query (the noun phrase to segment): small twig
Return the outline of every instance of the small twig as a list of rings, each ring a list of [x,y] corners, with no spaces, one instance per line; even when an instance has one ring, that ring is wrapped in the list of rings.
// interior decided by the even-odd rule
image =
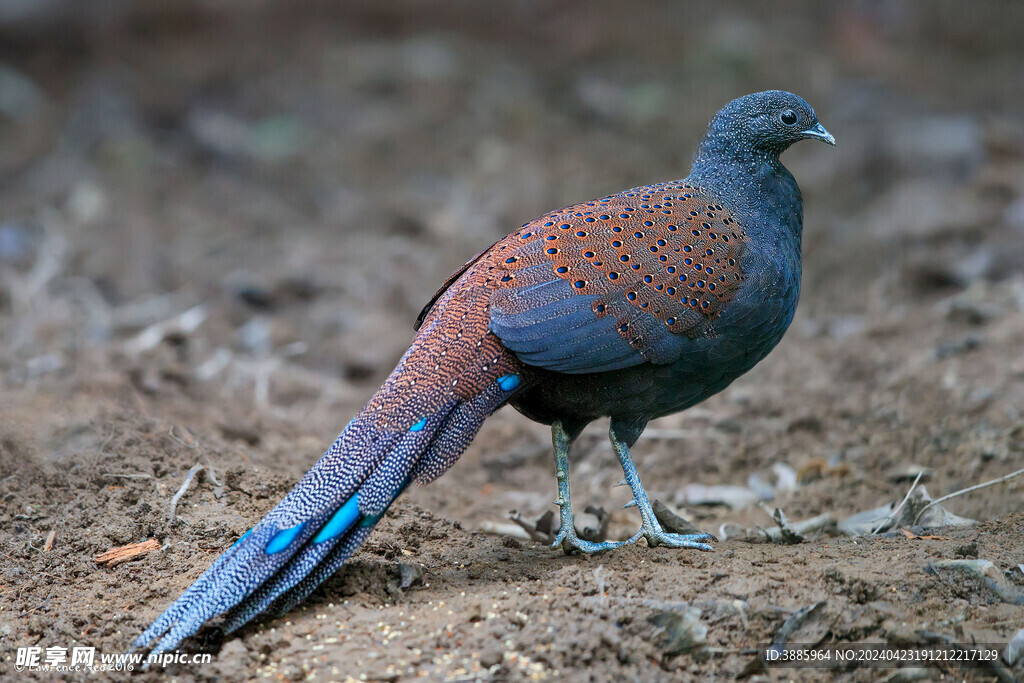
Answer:
[[[181,445],[187,448],[198,450],[200,447],[198,440],[187,430],[186,431],[187,435],[192,438],[191,442],[186,441],[185,439],[177,436],[174,431],[174,425],[170,425],[168,432],[168,436]]]
[[[36,606],[24,613],[25,616],[32,616],[35,612],[48,604],[53,596],[53,593],[50,593],[43,601]],[[19,593],[19,598],[21,597]]]
[[[906,503],[922,477],[924,473],[923,469],[917,475],[901,503],[886,516],[882,521],[871,533],[871,535],[877,534],[890,521],[895,522],[895,516],[902,508]]]
[[[212,463],[208,455],[206,455],[206,468],[207,474],[211,481],[215,486],[223,486],[222,482],[219,481],[216,476],[213,468]]]
[[[134,559],[152,551],[160,548],[160,544],[154,539],[150,539],[141,543],[134,543],[109,550],[99,555],[95,556],[94,561],[100,565],[114,566]]]
[[[771,649],[783,650],[789,639],[799,628],[803,624],[809,619],[817,614],[827,603],[824,599],[814,604],[796,610],[792,615],[787,618],[777,632],[772,642]]]
[[[143,473],[122,474],[112,473],[102,473],[103,476],[112,478],[135,479],[152,479],[152,475]]]
[[[1004,482],[1019,475],[1024,474],[1024,468],[1018,470],[998,478],[969,487],[946,495],[932,501],[919,511],[914,520],[915,525],[925,512],[930,508],[940,503],[955,497],[1000,483]]]
[[[175,513],[177,504],[188,488],[195,475],[200,471],[205,469],[205,466],[201,464],[196,464],[189,470],[183,483],[171,500],[169,521],[173,522],[175,518]]]
[[[196,468],[201,469],[205,469],[209,478],[214,485],[219,486],[223,485],[217,478],[209,456],[204,454],[206,462],[205,467],[197,463],[190,471],[182,489],[172,502],[172,511],[171,518],[173,522],[173,506],[178,497],[183,493],[193,475],[195,474]],[[172,424],[168,431],[168,437],[185,447],[202,453],[203,450],[199,441],[187,428],[184,432],[190,441],[175,434],[174,427]]]
[[[51,529],[48,535],[44,544],[43,551],[48,552],[52,549],[54,542],[56,534],[56,529]]]
[[[795,531],[791,526],[788,519],[781,509],[777,507],[773,510],[764,503],[762,501],[759,505],[763,511],[776,523],[777,529],[768,530],[757,528],[774,542],[780,542],[786,544],[797,544],[803,541],[803,536]],[[776,531],[774,535],[769,531]]]
[[[820,515],[797,522],[792,522],[788,523],[788,528],[791,533],[801,537],[811,533],[820,531],[834,525],[835,523],[830,513],[827,512]],[[774,542],[781,540],[784,536],[782,527],[763,530],[770,540]]]
[[[544,543],[550,543],[555,534],[552,533],[546,533],[538,529],[535,525],[528,522],[522,518],[518,511],[511,511],[509,514],[509,519],[520,526],[529,536],[532,540]]]

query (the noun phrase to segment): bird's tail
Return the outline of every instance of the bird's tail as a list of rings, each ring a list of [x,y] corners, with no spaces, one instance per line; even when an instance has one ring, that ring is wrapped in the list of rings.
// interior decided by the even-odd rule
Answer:
[[[382,515],[413,479],[427,483],[448,469],[471,441],[486,418],[522,387],[519,365],[491,334],[465,334],[466,330],[434,321],[422,331],[389,379],[313,467],[269,513],[212,564],[133,644],[138,648],[153,645],[153,652],[171,651],[213,617],[227,613],[225,629],[230,633],[263,612],[283,613],[302,600],[349,558],[366,538]]]

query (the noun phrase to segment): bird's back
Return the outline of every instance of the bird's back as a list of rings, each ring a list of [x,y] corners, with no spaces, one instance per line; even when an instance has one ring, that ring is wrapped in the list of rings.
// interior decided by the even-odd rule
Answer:
[[[652,418],[684,409],[719,391],[765,356],[778,342],[793,316],[799,291],[799,195],[783,216],[729,208],[729,199],[683,180],[636,188],[548,213],[526,224],[472,260],[437,296],[443,304],[423,313],[426,320],[451,318],[445,311],[451,301],[485,296],[489,332],[524,365],[524,372],[536,380],[512,400],[513,406],[542,423],[570,415],[586,421],[605,416]],[[766,224],[776,225],[792,215],[798,223],[781,235],[761,228]]]

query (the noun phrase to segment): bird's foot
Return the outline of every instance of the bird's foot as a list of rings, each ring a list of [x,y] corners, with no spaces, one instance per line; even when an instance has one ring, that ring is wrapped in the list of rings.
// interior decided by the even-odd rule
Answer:
[[[597,542],[589,541],[579,538],[572,523],[561,527],[552,545],[553,549],[561,546],[566,555],[576,552],[581,552],[587,554],[615,549],[635,542],[643,536],[643,530],[639,531],[630,538],[623,541],[609,541]]]
[[[659,528],[641,528],[637,535],[646,538],[648,545],[652,547],[661,545],[671,548],[685,548],[712,551],[713,549],[709,542],[717,539],[709,534],[679,534],[667,532]]]
[[[624,472],[624,483],[630,486],[634,497],[625,507],[637,507],[643,521],[640,529],[634,538],[645,537],[649,547],[661,545],[672,548],[685,548],[712,551],[712,546],[707,542],[717,540],[709,534],[679,534],[667,532],[662,528],[649,501],[648,497],[637,472],[627,444],[618,438],[614,426],[610,431],[610,438]]]
[[[561,546],[566,554],[580,552],[588,554],[617,548],[636,541],[642,536],[640,531],[627,541],[616,541],[594,542],[579,538],[576,531],[572,511],[569,478],[568,453],[571,440],[560,422],[555,421],[552,425],[552,432],[559,497],[554,503],[559,506],[560,529],[552,545],[553,549]]]

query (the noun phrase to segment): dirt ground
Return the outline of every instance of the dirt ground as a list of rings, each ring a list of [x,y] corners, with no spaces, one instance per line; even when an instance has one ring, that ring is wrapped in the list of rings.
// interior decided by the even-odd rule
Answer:
[[[973,669],[923,665],[905,669],[761,669],[756,649],[783,638],[792,643],[1008,643],[1024,625],[1024,476],[948,500],[944,509],[978,523],[938,528],[896,524],[884,533],[853,538],[827,524],[795,544],[762,542],[777,507],[794,523],[828,513],[833,522],[904,499],[916,475],[934,498],[1014,472],[1024,462],[1024,49],[1020,3],[763,3],[543,2],[501,5],[472,2],[51,2],[0,5],[0,679],[13,675],[17,647],[86,645],[117,654],[198,575],[286,492],[386,376],[411,339],[414,316],[446,275],[481,248],[540,212],[640,184],[682,177],[709,115],[735,95],[778,86],[806,96],[839,146],[799,145],[784,157],[803,189],[805,208],[803,295],[795,322],[779,348],[750,374],[700,407],[656,422],[634,450],[649,493],[721,539],[711,554],[635,546],[591,557],[569,556],[516,534],[510,511],[531,522],[554,508],[555,484],[548,431],[506,408],[494,416],[451,473],[396,503],[364,548],[299,610],[225,638],[213,627],[185,646],[214,654],[212,663],[136,672],[135,679],[216,680],[681,680],[714,678],[879,680],[1012,680],[1024,663]],[[611,511],[608,535],[620,539],[636,527],[603,424],[582,436],[573,461],[574,502]],[[108,549],[153,538],[160,549],[111,568],[93,559]],[[989,577],[966,580],[932,563],[958,559],[991,561]],[[695,485],[729,485],[730,505],[712,505]],[[203,465],[179,499],[170,522],[172,501],[194,465]]]

